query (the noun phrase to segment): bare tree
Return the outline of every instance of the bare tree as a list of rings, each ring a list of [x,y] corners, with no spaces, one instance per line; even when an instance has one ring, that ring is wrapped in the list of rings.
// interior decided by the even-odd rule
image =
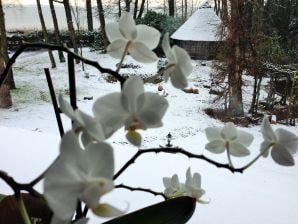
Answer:
[[[49,0],[49,3],[52,17],[54,28],[55,37],[56,41],[56,44],[61,45],[62,43],[60,36],[60,34],[58,22],[56,14],[55,9],[53,2],[53,0]],[[65,62],[65,59],[62,51],[58,51],[58,54],[60,62]]]
[[[138,0],[135,0],[134,7],[133,18],[136,19],[138,10]]]
[[[107,48],[108,44],[108,39],[105,32],[105,19],[103,7],[102,0],[97,0],[97,7],[99,16],[101,31],[103,36],[103,40],[105,49]]]
[[[44,19],[41,6],[40,1],[41,0],[36,0],[37,6],[39,17],[41,24],[43,34],[44,42],[48,43],[48,35]],[[52,68],[55,68],[56,66],[55,60],[53,54],[51,50],[48,50],[49,57],[51,62]]]
[[[93,22],[92,11],[92,7],[91,0],[86,0],[86,5],[87,17],[88,31],[93,31]]]
[[[174,17],[175,15],[175,0],[168,0],[169,13],[169,17],[170,16]]]
[[[0,25],[1,45],[0,57],[4,59],[4,63],[6,64],[7,63],[9,59],[8,52],[8,46],[7,42],[6,33],[5,18],[2,3],[0,0]],[[14,89],[16,88],[13,75],[13,71],[11,70],[10,69],[9,75],[6,80],[6,85],[8,85],[10,89]]]
[[[146,0],[142,0],[141,3],[140,10],[138,16],[138,18],[141,18],[144,11],[145,3]]]
[[[3,8],[2,4],[2,0],[0,0],[0,31],[1,37],[0,56],[0,77],[3,72],[6,63],[5,60],[5,54],[7,51],[7,49],[3,49],[6,47],[2,44],[4,43],[5,45],[6,40],[6,36],[5,21]],[[11,106],[12,104],[12,102],[9,87],[7,80],[0,86],[0,108],[7,108]],[[5,53],[4,54],[4,51],[6,51]],[[6,45],[7,47],[7,42]]]
[[[130,5],[132,0],[125,0],[125,10],[126,12],[130,12]]]

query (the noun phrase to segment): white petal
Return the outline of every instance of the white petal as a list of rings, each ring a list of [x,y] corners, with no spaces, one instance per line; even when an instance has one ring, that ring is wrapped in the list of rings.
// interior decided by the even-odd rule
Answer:
[[[77,120],[83,125],[85,129],[92,137],[98,141],[102,141],[106,139],[104,131],[100,122],[96,120],[92,117],[85,113],[79,110],[76,110],[75,112]]]
[[[99,143],[90,143],[87,147],[85,151],[86,153],[86,157],[88,164],[87,163],[88,169],[88,176],[95,177],[93,178],[99,177],[103,177],[108,179],[112,179],[114,174],[114,160],[113,149],[110,145],[106,143],[101,142]]]
[[[126,46],[128,42],[128,41],[123,39],[119,39],[112,42],[112,43],[108,45],[107,49],[107,53],[111,56],[115,58],[120,59],[124,53]]]
[[[88,178],[85,183],[82,191],[80,195],[79,196],[80,200],[84,202],[90,208],[97,205],[99,200],[101,196],[112,190],[113,190],[114,186],[113,182],[111,179],[101,178],[95,178],[91,179],[91,177],[89,181]]]
[[[285,166],[291,166],[295,165],[295,162],[293,157],[287,149],[282,145],[278,143],[276,144],[275,144],[271,151],[271,155],[273,159],[277,164]]]
[[[138,41],[144,43],[149,49],[153,49],[157,47],[159,43],[160,39],[160,32],[156,29],[152,27],[150,27],[146,25],[137,25],[137,36],[136,41]]]
[[[104,217],[112,217],[121,215],[125,213],[125,211],[122,211],[117,208],[114,207],[108,204],[104,203],[105,204],[100,204],[95,207],[92,208],[93,213],[99,216]]]
[[[185,184],[187,188],[190,187],[191,187],[192,183],[192,176],[190,166],[187,170],[186,175],[186,179]]]
[[[224,139],[229,140],[235,140],[237,136],[237,131],[236,126],[231,122],[229,122],[225,124],[221,131],[221,135]]]
[[[241,144],[245,146],[249,146],[252,142],[254,138],[253,135],[247,132],[240,130],[238,130],[237,133],[237,137],[235,141],[240,143]]]
[[[298,138],[295,134],[284,129],[276,129],[275,133],[276,133],[278,141],[278,143],[284,146],[289,152],[293,154],[297,152],[298,148]]]
[[[265,140],[265,141],[262,142],[260,147],[260,151],[265,153],[262,154],[263,157],[267,157],[269,153],[269,146],[272,145],[272,142],[269,142]],[[263,151],[267,150],[266,151],[266,152]]]
[[[218,154],[224,152],[226,148],[225,141],[221,140],[214,140],[205,145],[205,149],[206,149],[211,152],[214,153]]]
[[[122,90],[122,97],[121,99],[123,104],[127,111],[134,113],[137,111],[137,100],[140,95],[144,93],[144,84],[143,79],[137,76],[135,76],[127,79],[124,83]]]
[[[75,119],[75,114],[73,109],[69,103],[64,99],[62,94],[60,94],[58,99],[61,111],[66,115],[73,120]]]
[[[167,188],[171,186],[171,178],[165,177],[164,176],[163,181],[164,187]]]
[[[162,42],[162,47],[166,57],[167,57],[168,60],[170,64],[174,63],[175,65],[177,62],[177,60],[175,55],[170,45],[169,40],[169,34],[167,33],[165,33]]]
[[[221,139],[221,137],[220,133],[221,129],[217,127],[209,127],[205,129],[206,136],[209,141],[211,141],[217,139]]]
[[[71,220],[62,220],[57,217],[54,215],[53,216],[50,223],[53,224],[71,224]]]
[[[134,131],[128,131],[126,135],[127,140],[132,144],[138,147],[140,147],[141,146],[142,138],[140,134],[138,132]]]
[[[145,63],[152,63],[156,61],[157,61],[158,58],[155,53],[144,44],[145,43],[139,42],[132,42],[129,47],[128,51],[133,58],[134,59],[137,61]]]
[[[74,224],[87,224],[87,223],[89,219],[87,218],[82,218],[74,222]]]
[[[162,124],[161,120],[163,117],[168,107],[168,103],[166,99],[165,98],[154,93],[152,93],[146,92],[148,93],[141,94],[137,100],[137,113],[141,122],[144,123],[145,126],[149,128],[160,127]]]
[[[171,179],[171,186],[172,186],[177,189],[179,189],[180,185],[179,179],[177,174],[174,174]]]
[[[276,142],[276,136],[269,122],[268,118],[264,118],[261,125],[261,130],[264,140],[266,140],[272,142]]]
[[[116,40],[121,39],[125,39],[123,35],[120,32],[119,28],[119,24],[115,22],[111,23],[107,23],[105,27],[106,34],[110,42],[111,43]]]
[[[229,147],[229,151],[232,156],[238,157],[242,157],[250,155],[250,152],[246,147],[241,144],[237,142],[230,142]]]
[[[186,88],[188,84],[187,80],[180,68],[176,66],[174,70],[170,72],[170,77],[172,85],[176,88],[181,89]]]
[[[135,22],[131,14],[126,12],[123,12],[120,18],[119,22],[119,26],[120,32],[125,38],[129,40],[133,40],[135,39],[137,35],[137,31]]]
[[[67,131],[62,138],[60,145],[60,157],[64,159],[66,159],[70,161],[74,161],[81,156],[83,152],[79,144],[78,139],[76,135],[73,131]]]
[[[93,112],[96,118],[97,119],[101,122],[106,133],[107,132],[114,131],[118,129],[122,126],[124,125],[124,121],[125,121],[128,115],[128,113],[124,108],[122,105],[121,97],[121,93],[110,93],[96,100],[93,106]]]
[[[173,48],[173,50],[177,60],[177,67],[182,71],[183,75],[187,77],[188,76],[192,73],[193,68],[192,67],[191,60],[189,54],[182,48],[175,45]]]
[[[194,173],[193,180],[194,187],[195,186],[199,188],[201,187],[201,177],[199,173]]]

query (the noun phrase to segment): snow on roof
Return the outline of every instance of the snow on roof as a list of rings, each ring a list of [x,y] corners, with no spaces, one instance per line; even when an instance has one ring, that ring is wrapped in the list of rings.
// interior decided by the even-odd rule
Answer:
[[[173,39],[179,40],[202,41],[218,41],[219,39],[216,35],[218,26],[221,22],[220,18],[217,16],[213,8],[208,3],[204,3],[181,27],[170,37]]]

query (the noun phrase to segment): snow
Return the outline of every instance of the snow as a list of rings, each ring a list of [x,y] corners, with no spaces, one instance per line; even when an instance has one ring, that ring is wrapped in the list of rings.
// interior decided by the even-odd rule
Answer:
[[[173,39],[179,40],[194,41],[218,41],[219,39],[216,34],[217,34],[217,28],[221,22],[219,17],[216,14],[213,8],[211,7],[200,7],[180,28],[170,37]]]
[[[206,223],[211,224],[225,223],[236,224],[282,224],[296,224],[298,217],[298,166],[289,168],[278,166],[270,158],[262,159],[243,174],[233,174],[226,170],[217,168],[201,160],[189,159],[183,155],[153,154],[146,154],[131,165],[127,170],[116,182],[138,187],[151,188],[157,191],[163,191],[162,180],[164,176],[170,177],[176,172],[179,176],[181,181],[185,181],[185,173],[188,167],[202,175],[202,188],[206,190],[206,200],[210,199],[210,204],[204,205],[198,204],[194,215],[188,224]],[[48,167],[58,154],[59,135],[43,71],[43,67],[51,67],[45,50],[35,52],[27,52],[19,58],[14,66],[15,78],[18,89],[12,92],[14,104],[10,109],[0,109],[0,131],[1,145],[0,170],[4,170],[20,182],[28,182],[41,173]],[[204,114],[203,109],[212,105],[212,97],[208,93],[209,89],[204,88],[203,85],[210,85],[211,61],[203,61],[207,66],[202,66],[202,61],[191,61],[195,69],[189,79],[189,87],[200,89],[198,94],[188,94],[173,88],[170,83],[161,83],[166,92],[170,107],[163,121],[164,127],[157,129],[152,129],[141,133],[144,139],[142,148],[156,147],[166,144],[166,136],[170,131],[173,137],[172,144],[182,147],[191,152],[204,155],[221,162],[226,162],[226,155],[213,155],[204,150],[204,145],[208,143],[203,130],[209,126],[222,126],[221,122],[213,119]],[[92,105],[96,98],[111,92],[120,91],[119,83],[107,83],[103,75],[93,68],[86,65],[84,72],[81,66],[77,64],[76,69],[79,107],[86,112],[91,112]],[[128,202],[130,212],[145,206],[162,201],[162,197],[157,197],[141,192],[132,192],[122,189],[116,189],[101,200],[125,209]],[[115,148],[116,171],[136,152],[136,148],[126,142],[122,128],[107,141]],[[56,92],[68,96],[68,89],[67,68],[66,64],[57,63],[59,68],[50,69]],[[248,158],[233,160],[236,167],[243,165],[256,156],[261,139],[259,125],[247,128],[241,128],[255,135],[255,140],[250,148],[252,155]],[[115,68],[117,61],[104,54],[97,54],[84,48],[84,56],[97,61],[106,67]],[[137,69],[122,69],[123,73],[147,75],[156,73],[156,63],[144,65]],[[249,77],[245,77],[246,86],[244,92],[245,105],[247,106],[251,97],[249,84],[253,82]],[[1,180],[0,185],[1,193],[9,194],[13,192]],[[147,91],[158,92],[157,88],[159,84],[148,84],[144,85]],[[274,128],[280,127],[285,128],[297,134],[298,128],[275,125]],[[70,128],[70,121],[63,115],[63,122],[66,130]],[[91,216],[90,224],[101,223],[101,219]],[[124,63],[139,64],[128,57]],[[42,192],[42,182],[36,186],[38,191]],[[93,96],[93,100],[84,100],[84,96]],[[59,61],[55,51],[55,58]]]

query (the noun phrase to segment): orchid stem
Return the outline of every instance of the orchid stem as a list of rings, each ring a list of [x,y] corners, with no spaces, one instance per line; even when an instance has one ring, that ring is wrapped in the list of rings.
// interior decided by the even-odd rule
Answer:
[[[234,168],[231,157],[229,147],[229,143],[227,143],[226,146],[227,150],[227,154],[228,162],[232,169],[233,168]]]
[[[118,64],[116,72],[119,73],[120,70],[123,64],[124,59],[127,54],[129,46],[130,46],[131,42],[129,41],[128,41],[125,48],[120,61]]]
[[[271,144],[267,146],[267,148],[260,153],[250,162],[246,165],[241,168],[241,169],[245,170],[251,166],[263,155],[271,148],[273,144]]]
[[[27,224],[31,224],[31,222],[26,208],[21,194],[20,193],[17,197],[17,201],[18,205],[21,215],[22,218],[24,223]]]

